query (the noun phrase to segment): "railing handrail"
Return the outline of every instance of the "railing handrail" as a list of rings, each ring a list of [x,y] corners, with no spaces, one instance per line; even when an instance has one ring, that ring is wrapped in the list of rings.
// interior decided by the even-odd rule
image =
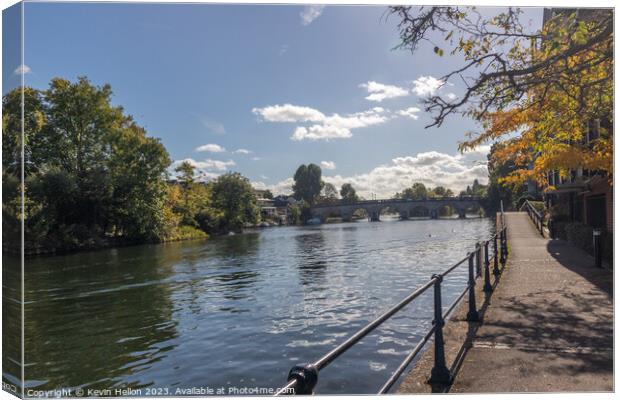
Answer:
[[[542,219],[542,216],[538,210],[526,199],[524,203],[522,205],[520,209],[521,210],[523,210],[523,207],[526,206],[535,214],[538,219]]]
[[[536,226],[540,234],[544,236],[544,215],[539,212],[531,203],[527,198],[520,208],[521,212],[525,206],[528,214]]]
[[[312,390],[318,379],[318,372],[324,368],[388,319],[432,287],[435,287],[435,318],[431,327],[412,351],[384,385],[379,393],[386,393],[398,379],[407,366],[421,350],[434,333],[437,341],[437,334],[442,335],[441,328],[443,321],[454,309],[465,295],[470,291],[470,313],[472,305],[472,291],[475,285],[475,277],[473,277],[473,264],[474,256],[477,255],[478,269],[482,261],[482,249],[485,248],[485,291],[489,281],[489,243],[494,242],[494,274],[497,273],[498,254],[501,258],[501,263],[504,264],[507,253],[506,246],[506,228],[503,216],[503,206],[501,227],[491,238],[476,244],[476,251],[467,253],[465,257],[440,274],[434,274],[431,279],[415,290],[399,302],[352,335],[346,340],[313,363],[303,366],[294,367],[289,374],[289,379],[286,385],[277,392],[276,396],[283,394],[288,394],[291,389],[295,390],[300,389],[300,393],[305,394],[308,390]],[[441,309],[441,293],[437,294],[444,277],[452,272],[469,259],[470,278],[466,287],[447,309],[444,313]],[[477,311],[474,310],[474,317],[468,316],[468,320],[478,320]],[[499,239],[501,247],[501,256],[496,243]],[[441,351],[443,355],[443,338],[441,338]]]

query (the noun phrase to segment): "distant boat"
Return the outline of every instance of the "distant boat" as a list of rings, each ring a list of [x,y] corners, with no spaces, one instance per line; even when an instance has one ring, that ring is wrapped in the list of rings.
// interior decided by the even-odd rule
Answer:
[[[306,223],[309,225],[314,225],[321,224],[321,222],[320,218],[315,217],[315,218],[308,219]]]

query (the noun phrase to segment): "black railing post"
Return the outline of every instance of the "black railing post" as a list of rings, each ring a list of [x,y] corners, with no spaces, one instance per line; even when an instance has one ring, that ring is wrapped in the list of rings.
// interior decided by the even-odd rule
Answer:
[[[508,227],[504,226],[503,231],[503,244],[502,249],[503,263],[501,264],[505,265],[508,256],[507,237],[507,228]]]
[[[497,243],[498,239],[497,235],[495,235],[493,241],[494,260],[494,264],[493,273],[496,277],[499,276],[500,272],[498,265],[498,247]]]
[[[489,243],[490,242],[486,241],[484,247],[484,279],[485,281],[483,289],[487,294],[491,292],[492,292],[492,287],[490,281],[490,273],[489,266],[490,268],[489,257],[489,251],[488,247]]]
[[[479,241],[478,243],[476,243],[475,251],[476,255],[475,262],[475,267],[476,277],[481,276],[481,272],[482,268],[481,267],[481,246]]]
[[[469,309],[466,317],[467,321],[472,322],[479,322],[479,316],[476,305],[475,292],[475,287],[474,264],[474,253],[472,252],[469,257],[468,286],[469,286],[468,295],[469,295],[468,302]]]
[[[505,230],[503,227],[500,232],[500,264],[501,262],[502,266],[505,266],[506,261],[505,256],[505,252],[504,250],[505,246],[505,242],[504,238]]]
[[[291,369],[288,376],[288,381],[296,380],[295,393],[297,395],[311,395],[318,380],[318,370],[313,364],[309,364],[304,366],[296,366]]]
[[[602,231],[599,229],[594,229],[593,232],[593,247],[595,262],[595,266],[598,268],[602,268],[602,254],[601,237]]]
[[[434,288],[434,320],[435,330],[434,334],[435,338],[434,343],[434,365],[431,371],[431,376],[428,383],[447,385],[453,380],[450,372],[446,365],[445,356],[445,348],[443,334],[443,328],[444,322],[442,314],[441,293],[441,288],[442,276],[434,274],[431,279],[435,279]]]

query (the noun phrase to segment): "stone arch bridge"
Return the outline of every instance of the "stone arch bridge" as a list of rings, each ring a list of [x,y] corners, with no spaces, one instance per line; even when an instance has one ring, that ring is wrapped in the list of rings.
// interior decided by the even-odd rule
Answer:
[[[422,209],[433,219],[438,218],[440,209],[446,206],[450,206],[458,212],[459,218],[465,218],[468,209],[481,207],[480,198],[465,196],[459,197],[450,197],[436,198],[421,200],[395,199],[371,200],[365,200],[352,203],[322,203],[312,206],[310,210],[313,218],[316,218],[323,222],[329,217],[339,216],[345,221],[349,221],[352,219],[354,212],[361,209],[365,210],[370,221],[379,221],[381,212],[388,208],[399,213],[402,219],[407,219],[411,217],[414,211]]]

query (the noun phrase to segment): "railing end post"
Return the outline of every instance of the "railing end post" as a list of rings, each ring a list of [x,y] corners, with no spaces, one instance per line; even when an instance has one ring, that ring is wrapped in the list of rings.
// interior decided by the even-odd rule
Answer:
[[[301,365],[293,367],[290,371],[288,377],[288,381],[296,380],[297,384],[295,388],[295,395],[308,395],[312,394],[315,386],[318,381],[318,370],[313,364],[309,364],[304,366]]]

